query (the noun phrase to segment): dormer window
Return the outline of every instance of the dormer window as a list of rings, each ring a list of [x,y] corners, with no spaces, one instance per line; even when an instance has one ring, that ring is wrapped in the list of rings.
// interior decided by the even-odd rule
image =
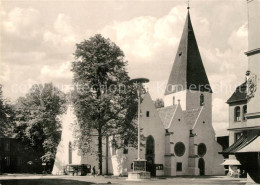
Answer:
[[[204,104],[204,95],[202,93],[200,96],[200,106],[203,106]]]
[[[234,113],[234,121],[239,122],[237,121],[241,121],[240,116],[240,111],[241,113],[240,108],[238,105],[236,108],[235,106]]]

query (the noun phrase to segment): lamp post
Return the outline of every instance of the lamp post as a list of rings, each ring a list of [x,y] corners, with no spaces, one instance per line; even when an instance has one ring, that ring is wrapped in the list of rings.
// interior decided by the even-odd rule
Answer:
[[[128,180],[145,179],[149,179],[150,177],[150,172],[146,172],[146,160],[140,158],[140,100],[142,93],[142,84],[145,83],[149,82],[149,79],[145,78],[136,78],[131,80],[130,79],[130,83],[135,85],[136,87],[138,98],[138,122],[137,120],[138,128],[138,147],[137,156],[137,160],[133,161],[133,172],[129,172],[128,175]]]
[[[149,79],[145,78],[137,78],[130,80],[131,81],[129,82],[135,85],[136,85],[137,94],[138,96],[138,147],[137,158],[139,161],[140,157],[140,100],[142,92],[142,84],[145,83],[149,82]]]

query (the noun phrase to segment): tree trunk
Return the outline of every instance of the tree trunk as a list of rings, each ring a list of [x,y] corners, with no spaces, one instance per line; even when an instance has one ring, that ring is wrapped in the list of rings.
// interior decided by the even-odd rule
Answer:
[[[99,129],[98,132],[98,153],[99,165],[100,175],[102,175],[102,136],[101,129]]]
[[[108,135],[106,135],[106,175],[108,175],[108,149],[109,151],[108,144]]]

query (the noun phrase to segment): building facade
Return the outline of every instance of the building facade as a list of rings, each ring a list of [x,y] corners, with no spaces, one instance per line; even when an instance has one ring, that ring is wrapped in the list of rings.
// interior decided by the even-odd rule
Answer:
[[[17,139],[11,138],[4,137],[0,138],[0,174],[3,173],[42,173],[43,169],[41,162],[35,157],[33,152],[29,152],[24,149],[25,148]]]
[[[241,163],[242,167],[247,171],[248,183],[260,183],[260,93],[259,89],[260,75],[260,21],[259,23],[260,15],[260,1],[256,0],[247,0],[248,10],[248,51],[245,53],[248,57],[248,69],[246,73],[246,81],[236,88],[236,90],[228,100],[230,120],[229,121],[229,132],[230,130],[229,138],[230,146],[221,153],[229,154],[229,159],[237,159]]]

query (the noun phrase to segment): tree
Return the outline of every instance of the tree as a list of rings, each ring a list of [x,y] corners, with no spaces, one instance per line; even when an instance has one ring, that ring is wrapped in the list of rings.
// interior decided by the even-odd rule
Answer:
[[[28,94],[24,97],[20,97],[16,105],[15,106],[17,114],[17,125],[15,129],[16,138],[20,140],[27,149],[31,151],[31,149],[36,156],[36,160],[37,159],[41,160],[38,162],[46,162],[51,164],[51,169],[54,162],[57,147],[61,138],[61,124],[58,116],[64,113],[66,109],[66,99],[65,94],[58,89],[59,88],[54,87],[52,83],[48,83],[43,85],[41,84],[37,85],[33,85]]]
[[[15,122],[14,121],[15,117],[15,113],[14,113],[12,105],[8,103],[8,102],[3,96],[2,86],[0,83],[0,137],[7,136],[12,136],[12,133]]]
[[[154,102],[154,104],[156,108],[160,108],[164,107],[164,103],[163,99],[161,99],[157,98]]]
[[[127,63],[124,59],[124,55],[120,48],[114,43],[109,40],[104,38],[100,35],[95,35],[95,36],[76,45],[75,58],[72,67],[72,71],[74,74],[74,81],[75,89],[73,93],[73,102],[76,116],[77,116],[77,128],[76,132],[78,136],[79,148],[85,153],[90,151],[91,140],[93,139],[93,135],[98,136],[98,149],[99,169],[102,174],[102,139],[106,136],[116,135],[122,143],[117,143],[117,147],[123,147],[129,143],[133,144],[136,143],[137,128],[134,121],[136,117],[137,107],[137,95],[133,85],[129,85],[129,77],[125,69]]]

